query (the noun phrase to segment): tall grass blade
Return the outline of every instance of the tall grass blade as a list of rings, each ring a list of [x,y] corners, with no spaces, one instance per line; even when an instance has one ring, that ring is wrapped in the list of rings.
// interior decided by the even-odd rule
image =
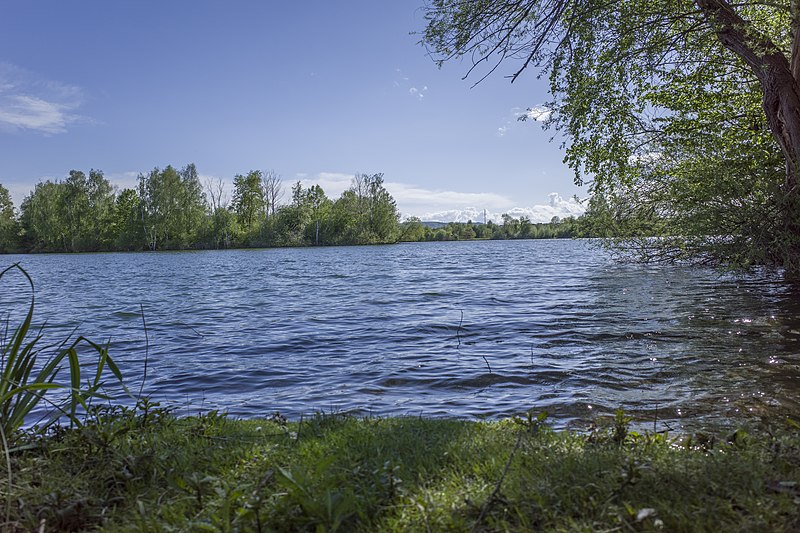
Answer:
[[[37,363],[42,350],[51,352],[55,346],[40,347],[43,336],[41,328],[34,336],[30,334],[35,304],[33,278],[16,262],[0,272],[0,279],[14,268],[22,273],[30,286],[31,296],[26,315],[7,342],[3,341],[0,352],[0,431],[9,438],[24,425],[28,416],[42,403],[49,407],[50,420],[42,429],[65,415],[74,423],[79,423],[77,419],[78,407],[88,410],[87,398],[107,398],[101,391],[104,385],[103,377],[106,367],[122,386],[126,393],[131,394],[124,385],[121,371],[108,353],[108,344],[101,346],[81,336],[69,343],[74,331],[57,345],[52,356],[43,364]],[[87,382],[86,388],[82,388],[81,378],[82,374],[79,349],[87,345],[96,356],[96,368],[92,380]],[[45,396],[48,391],[66,388],[56,381],[65,363],[69,368],[69,393],[66,400],[56,403]]]

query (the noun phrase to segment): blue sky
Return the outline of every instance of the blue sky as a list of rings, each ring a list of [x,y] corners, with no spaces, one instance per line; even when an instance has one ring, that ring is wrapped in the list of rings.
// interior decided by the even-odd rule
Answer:
[[[202,177],[228,180],[251,169],[275,170],[287,185],[297,180],[320,184],[331,197],[338,196],[355,172],[382,173],[403,214],[442,219],[473,216],[477,212],[526,214],[542,219],[578,210],[569,197],[588,193],[574,186],[558,143],[534,121],[517,122],[516,115],[547,100],[546,83],[532,71],[513,84],[503,77],[514,65],[501,66],[495,75],[473,88],[473,80],[461,80],[469,65],[455,61],[439,69],[412,33],[424,29],[423,0],[361,0],[284,2],[262,1],[121,1],[5,0],[0,21],[0,183],[10,190],[17,205],[40,179],[63,179],[70,169],[101,169],[118,187],[133,186],[138,172],[195,162]]]

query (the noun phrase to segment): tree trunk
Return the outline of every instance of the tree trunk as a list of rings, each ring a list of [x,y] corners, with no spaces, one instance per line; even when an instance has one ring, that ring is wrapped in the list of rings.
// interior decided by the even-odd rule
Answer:
[[[800,57],[793,57],[792,64],[775,44],[764,36],[757,34],[750,23],[744,20],[731,6],[727,0],[697,0],[696,3],[724,46],[742,59],[760,81],[763,93],[763,107],[771,132],[781,148],[786,164],[785,194],[796,195],[800,166],[800,87],[794,71],[800,72]],[[792,50],[795,56],[800,48],[800,31],[795,27],[793,33],[794,40]]]
[[[782,191],[774,200],[779,216],[777,232],[778,245],[772,260],[784,267],[787,276],[800,279],[800,191],[798,187],[800,180],[800,83],[800,8],[797,1],[792,0],[792,37],[791,58],[787,58],[781,50],[768,38],[760,34],[730,6],[728,0],[696,0],[697,5],[723,45],[742,59],[759,80],[763,93],[763,108],[771,132],[781,149],[786,164],[786,173]]]

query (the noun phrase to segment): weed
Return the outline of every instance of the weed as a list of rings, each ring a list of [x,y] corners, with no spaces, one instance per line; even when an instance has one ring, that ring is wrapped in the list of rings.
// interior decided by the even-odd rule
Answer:
[[[8,340],[4,339],[0,348],[0,432],[5,440],[10,439],[25,423],[29,415],[43,402],[49,405],[51,415],[48,422],[39,427],[43,429],[65,415],[72,424],[79,424],[78,407],[88,410],[92,398],[106,398],[102,393],[104,371],[107,367],[121,384],[122,375],[108,352],[108,345],[101,346],[81,336],[70,343],[68,338],[56,347],[50,346],[42,347],[42,332],[32,333],[31,328],[35,306],[34,285],[30,276],[21,266],[15,264],[0,272],[0,278],[15,269],[22,273],[30,285],[31,297],[27,312],[22,322],[13,332]],[[88,378],[83,389],[81,364],[78,352],[81,347],[88,348],[97,357],[94,375]],[[49,391],[66,387],[70,391],[65,402],[56,402],[45,395]],[[69,386],[55,382],[65,362],[69,368]],[[44,362],[39,361],[42,350],[55,352]]]

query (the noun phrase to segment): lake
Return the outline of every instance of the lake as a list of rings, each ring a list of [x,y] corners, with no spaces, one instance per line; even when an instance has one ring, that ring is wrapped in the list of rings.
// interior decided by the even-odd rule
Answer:
[[[55,341],[73,329],[96,341],[111,340],[111,350],[132,389],[138,390],[147,353],[148,373],[144,391],[187,414],[217,408],[239,417],[264,417],[278,411],[291,419],[321,411],[365,414],[497,418],[532,411],[549,413],[556,426],[582,425],[622,407],[648,427],[683,429],[756,421],[761,417],[800,416],[800,292],[777,277],[761,273],[740,277],[694,267],[617,264],[589,241],[543,240],[418,243],[382,246],[159,253],[1,256],[0,267],[19,261],[36,281],[37,323],[46,322],[45,337]],[[4,306],[16,317],[29,298],[21,274],[2,278]],[[140,308],[147,322],[147,343]]]

